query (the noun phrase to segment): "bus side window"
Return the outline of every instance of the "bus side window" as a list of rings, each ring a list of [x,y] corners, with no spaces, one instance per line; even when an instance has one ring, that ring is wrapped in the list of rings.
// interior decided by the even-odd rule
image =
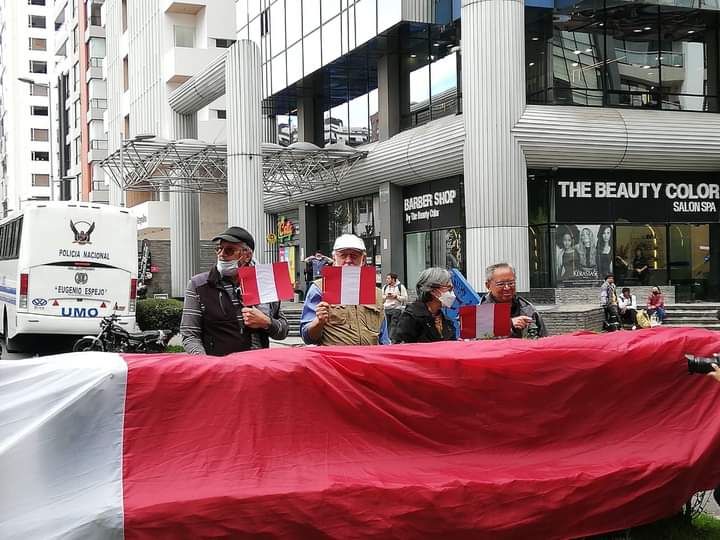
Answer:
[[[6,250],[5,254],[6,258],[12,258],[12,247],[14,243],[16,234],[15,236],[16,221],[14,221],[9,224],[9,231],[8,240],[6,244]]]
[[[16,230],[15,241],[13,247],[12,259],[18,258],[21,239],[23,220],[21,216],[16,222]]]
[[[6,252],[5,247],[8,230],[8,225],[6,224],[0,227],[0,258],[6,258]]]

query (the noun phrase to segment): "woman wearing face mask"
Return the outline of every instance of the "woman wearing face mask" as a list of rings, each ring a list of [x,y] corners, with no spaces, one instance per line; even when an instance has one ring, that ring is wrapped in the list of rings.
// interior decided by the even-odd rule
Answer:
[[[455,328],[449,320],[443,315],[442,308],[450,308],[455,300],[450,272],[443,268],[430,268],[423,271],[419,276],[416,287],[419,299],[407,306],[400,317],[394,338],[396,343],[406,343],[429,342],[448,340],[456,340]]]
[[[655,286],[652,289],[646,303],[648,315],[656,314],[661,323],[666,317],[664,299],[659,287]]]

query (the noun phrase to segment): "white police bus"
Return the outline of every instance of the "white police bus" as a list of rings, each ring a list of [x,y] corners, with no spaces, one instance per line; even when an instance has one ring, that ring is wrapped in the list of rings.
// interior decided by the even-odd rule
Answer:
[[[120,316],[119,322],[129,331],[135,331],[135,310],[137,279],[137,219],[127,210],[93,203],[71,202],[34,202],[0,221],[0,318],[5,347],[9,352],[31,348],[41,341],[39,336],[77,336],[97,332],[102,317],[114,313]]]

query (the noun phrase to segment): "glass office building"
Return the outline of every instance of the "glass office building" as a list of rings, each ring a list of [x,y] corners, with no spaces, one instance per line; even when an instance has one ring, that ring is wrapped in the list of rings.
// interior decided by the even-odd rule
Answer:
[[[623,282],[675,286],[678,298],[720,298],[720,184],[717,134],[683,135],[682,165],[664,167],[650,157],[672,134],[660,137],[648,126],[667,131],[667,118],[687,118],[701,126],[715,123],[720,106],[720,6],[716,0],[627,2],[618,0],[566,1],[528,0],[525,4],[522,54],[524,101],[533,114],[552,118],[555,113],[573,116],[575,125],[556,136],[558,153],[539,159],[527,151],[527,220],[516,224],[527,229],[529,287],[596,287],[610,270]],[[370,263],[402,274],[410,287],[419,271],[428,266],[469,267],[479,247],[470,237],[477,211],[467,209],[466,197],[481,197],[488,175],[467,174],[467,153],[475,149],[461,146],[470,124],[465,119],[470,100],[502,98],[463,93],[463,64],[468,70],[464,24],[459,1],[353,0],[239,1],[240,37],[258,42],[263,56],[263,91],[279,145],[305,141],[321,146],[339,141],[368,151],[374,165],[341,190],[302,194],[291,200],[271,199],[265,209],[276,214],[290,207],[312,207],[298,216],[306,236],[304,249],[329,251],[335,235],[352,231],[365,239]],[[576,145],[583,133],[583,122],[602,117],[599,109],[619,111],[617,120],[628,132],[618,132],[621,159],[613,168],[589,149],[566,158],[562,147]],[[472,63],[468,78],[498,67]],[[636,276],[634,264],[646,261],[648,272]],[[497,188],[487,185],[487,196],[503,200]],[[624,114],[645,126],[634,131]],[[642,147],[652,150],[643,162]],[[465,32],[478,32],[478,27],[465,26]],[[443,204],[422,205],[429,199]]]

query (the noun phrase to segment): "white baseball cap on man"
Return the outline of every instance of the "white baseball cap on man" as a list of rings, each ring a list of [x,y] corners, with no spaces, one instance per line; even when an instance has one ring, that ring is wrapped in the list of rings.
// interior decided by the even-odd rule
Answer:
[[[366,250],[365,244],[363,240],[355,235],[351,234],[343,234],[336,239],[334,244],[333,251],[337,251],[345,249],[351,249],[359,251],[365,252]]]

